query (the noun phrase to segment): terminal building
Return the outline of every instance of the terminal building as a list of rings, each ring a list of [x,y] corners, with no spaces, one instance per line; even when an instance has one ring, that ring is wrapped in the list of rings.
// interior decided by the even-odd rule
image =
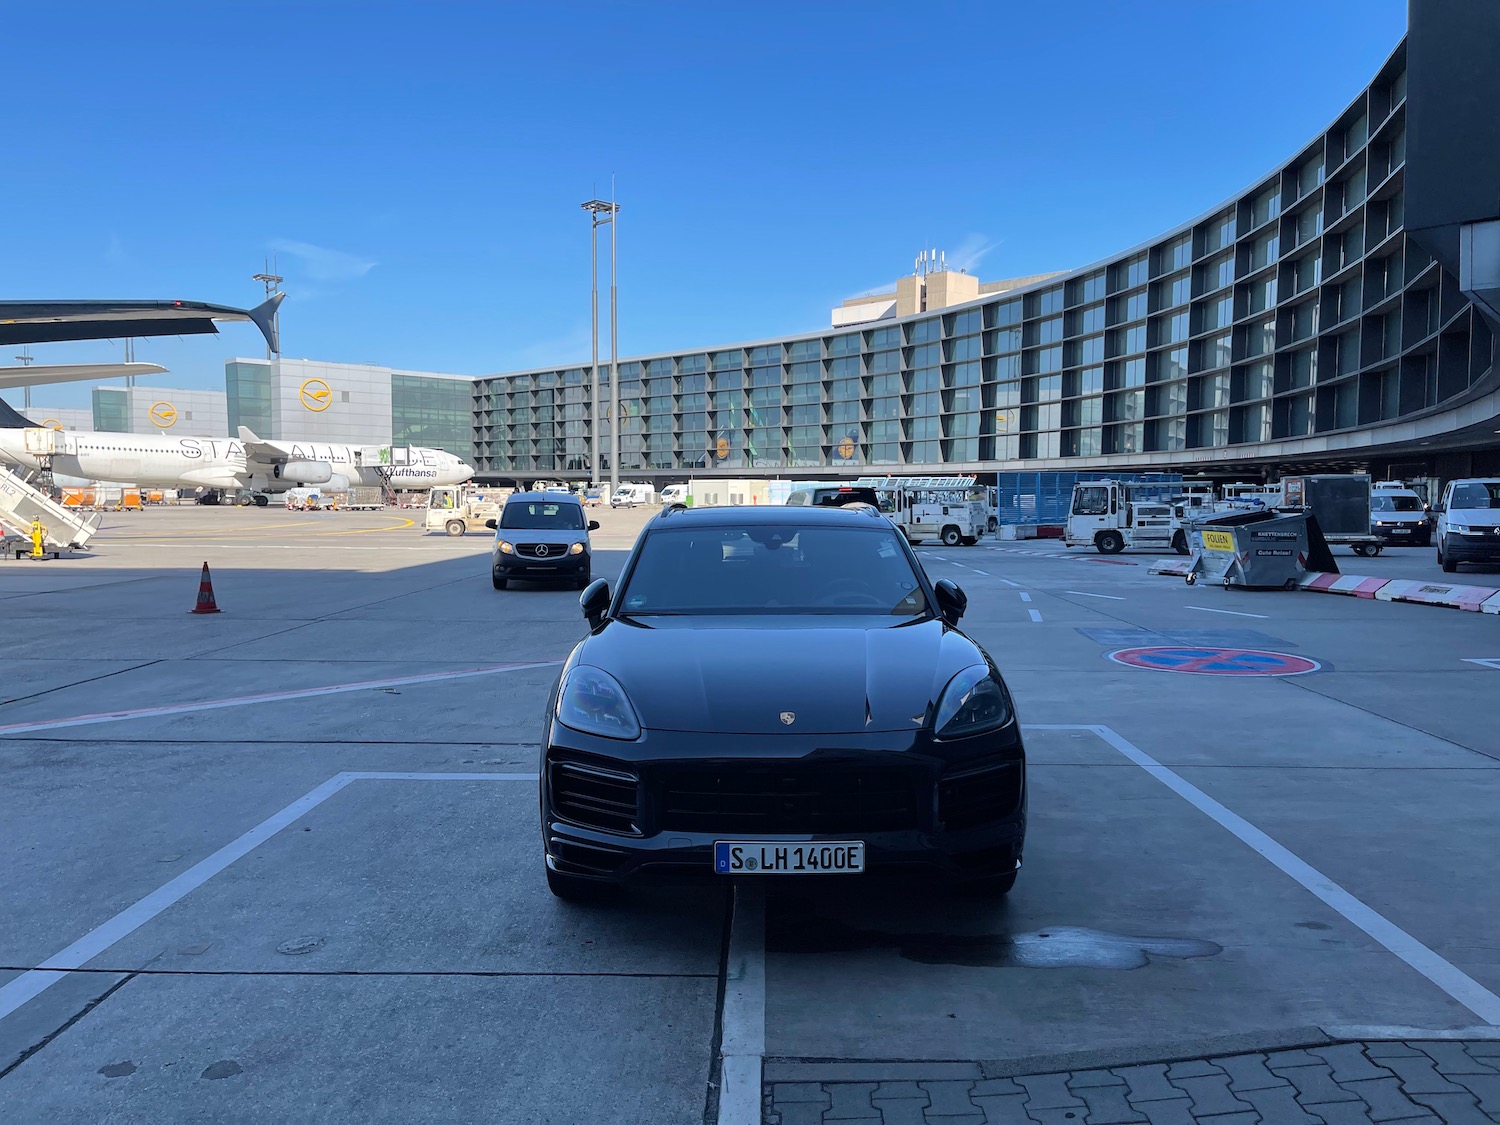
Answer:
[[[977,279],[940,270],[834,312],[834,331],[629,358],[618,365],[620,477],[658,480],[694,475],[941,473],[1084,469],[1172,470],[1244,476],[1316,468],[1444,478],[1500,471],[1500,389],[1495,364],[1500,315],[1500,41],[1500,4],[1413,4],[1409,32],[1371,82],[1327,128],[1246,190],[1152,240],[1082,269],[985,288]],[[589,416],[591,370],[578,365],[483,377],[475,386],[474,442],[479,473],[487,479],[586,474],[593,440],[608,450],[608,410],[595,426]]]

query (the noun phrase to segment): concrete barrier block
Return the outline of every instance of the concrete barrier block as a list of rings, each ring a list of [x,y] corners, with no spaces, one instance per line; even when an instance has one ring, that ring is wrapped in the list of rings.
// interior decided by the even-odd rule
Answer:
[[[1485,613],[1494,614],[1500,614],[1500,590],[1497,590],[1494,595],[1485,600],[1481,606],[1481,611]]]
[[[1485,602],[1492,599],[1495,593],[1494,588],[1410,580],[1390,581],[1374,595],[1381,600],[1400,601],[1454,608],[1474,612],[1480,611]]]
[[[1356,575],[1315,573],[1306,575],[1299,583],[1302,589],[1323,592],[1335,593],[1364,598],[1375,598],[1379,590],[1387,584],[1389,580]]]
[[[1192,564],[1191,558],[1163,558],[1155,561],[1148,569],[1148,573],[1153,575],[1186,576],[1190,569]]]

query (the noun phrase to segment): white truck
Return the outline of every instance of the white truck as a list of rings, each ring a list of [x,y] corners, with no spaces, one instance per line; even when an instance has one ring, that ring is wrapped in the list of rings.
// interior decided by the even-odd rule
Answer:
[[[1100,553],[1113,554],[1131,548],[1175,551],[1181,554],[1188,554],[1187,537],[1182,524],[1184,511],[1202,510],[1197,507],[1187,508],[1181,502],[1161,495],[1162,486],[1158,484],[1137,485],[1114,480],[1078,481],[1074,487],[1063,539],[1066,546],[1094,546]]]
[[[984,488],[976,485],[974,476],[951,476],[947,477],[863,477],[851,483],[853,488],[872,488],[881,500],[880,508],[914,545],[935,539],[946,546],[975,545],[988,528],[989,511]]]
[[[469,490],[459,486],[437,486],[429,491],[424,527],[427,532],[441,531],[452,537],[463,536],[468,531],[488,531],[487,520],[498,520],[502,498],[495,492]]]

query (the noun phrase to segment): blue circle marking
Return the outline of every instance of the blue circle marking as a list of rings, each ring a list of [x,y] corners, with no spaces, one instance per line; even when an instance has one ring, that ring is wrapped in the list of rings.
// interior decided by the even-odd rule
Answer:
[[[1107,654],[1108,659],[1123,665],[1151,670],[1188,674],[1248,677],[1274,677],[1306,674],[1321,669],[1321,663],[1305,657],[1253,649],[1162,646],[1123,648]]]

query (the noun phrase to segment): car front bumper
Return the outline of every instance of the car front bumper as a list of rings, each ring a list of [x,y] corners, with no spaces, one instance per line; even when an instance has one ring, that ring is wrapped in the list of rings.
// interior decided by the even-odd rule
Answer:
[[[1445,559],[1455,562],[1480,563],[1500,563],[1500,535],[1488,534],[1481,536],[1466,536],[1450,532],[1443,537],[1442,550]]]
[[[502,578],[575,578],[590,572],[591,555],[586,551],[577,555],[562,554],[541,559],[511,554],[492,553],[492,570],[495,576]]]
[[[865,845],[865,876],[924,874],[964,881],[1007,873],[1019,865],[1024,844],[1027,798],[1024,751],[1017,724],[974,738],[941,743],[901,732],[849,736],[711,735],[649,731],[635,744],[585,736],[553,722],[541,763],[541,826],[547,866],[559,873],[614,883],[713,881],[713,844],[718,841],[789,843],[860,841]],[[606,828],[588,811],[590,800],[630,811],[631,825]],[[586,801],[578,801],[579,769],[617,775],[609,791],[584,782]]]
[[[1395,545],[1427,542],[1430,537],[1429,524],[1419,523],[1372,525],[1371,532],[1382,544]]]

